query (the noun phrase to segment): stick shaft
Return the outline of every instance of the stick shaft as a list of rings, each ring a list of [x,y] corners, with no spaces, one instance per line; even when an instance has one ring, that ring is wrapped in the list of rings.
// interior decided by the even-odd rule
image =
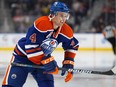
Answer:
[[[94,74],[107,75],[115,75],[113,71],[111,70],[105,72],[97,71],[88,70],[80,69],[68,69],[59,67],[59,70],[70,71],[74,72],[74,73],[78,72],[76,73],[83,73],[90,74]],[[11,65],[16,66],[24,67],[33,68],[46,69],[42,66],[34,65],[23,64],[17,63],[11,63]]]

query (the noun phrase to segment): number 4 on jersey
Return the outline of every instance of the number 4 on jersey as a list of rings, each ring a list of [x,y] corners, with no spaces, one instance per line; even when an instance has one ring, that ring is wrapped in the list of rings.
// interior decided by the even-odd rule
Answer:
[[[35,43],[36,41],[36,34],[35,33],[31,35],[29,39],[30,39],[32,43]]]

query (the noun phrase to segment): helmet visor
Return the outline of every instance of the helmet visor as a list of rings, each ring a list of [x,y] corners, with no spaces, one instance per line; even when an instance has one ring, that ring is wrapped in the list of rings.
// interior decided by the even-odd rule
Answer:
[[[57,12],[56,15],[58,15],[60,18],[68,20],[70,16],[70,14],[66,12]]]

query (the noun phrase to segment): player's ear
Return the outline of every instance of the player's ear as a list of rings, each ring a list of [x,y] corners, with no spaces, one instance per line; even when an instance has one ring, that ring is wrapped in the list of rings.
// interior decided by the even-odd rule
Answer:
[[[56,16],[53,14],[49,14],[49,16],[48,16],[50,20],[50,21]]]

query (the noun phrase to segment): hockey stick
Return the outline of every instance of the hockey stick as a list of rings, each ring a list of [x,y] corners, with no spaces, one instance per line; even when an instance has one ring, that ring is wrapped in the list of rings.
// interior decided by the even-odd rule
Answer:
[[[103,72],[99,71],[86,70],[82,69],[68,69],[59,67],[59,70],[63,70],[72,72],[77,73],[75,72],[80,73],[93,74],[107,75],[115,75],[115,73],[111,70]],[[12,66],[18,66],[31,68],[46,69],[42,66],[34,65],[23,64],[17,63],[11,63]]]

